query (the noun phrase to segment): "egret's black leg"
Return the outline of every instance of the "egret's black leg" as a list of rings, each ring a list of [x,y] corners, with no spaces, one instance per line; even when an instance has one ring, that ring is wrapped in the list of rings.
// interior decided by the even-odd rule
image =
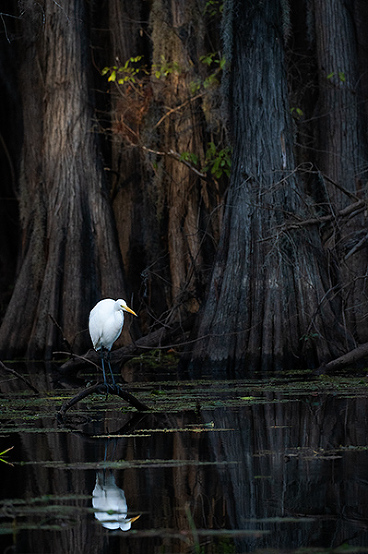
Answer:
[[[100,351],[100,353],[101,361],[103,373],[104,381],[104,383],[107,387],[108,383],[107,382],[105,369],[104,362],[104,352],[102,348]]]
[[[113,373],[110,362],[110,352],[108,351],[106,355],[107,360],[109,367],[112,380],[112,384],[115,386],[116,385]]]

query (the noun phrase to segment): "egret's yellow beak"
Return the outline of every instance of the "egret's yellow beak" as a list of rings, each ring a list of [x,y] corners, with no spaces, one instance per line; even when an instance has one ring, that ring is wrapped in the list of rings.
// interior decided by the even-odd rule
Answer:
[[[140,515],[138,515],[134,517],[129,519],[130,520],[126,520],[129,521],[131,523],[132,523],[137,520],[139,519]]]
[[[128,312],[137,317],[138,317],[136,313],[131,309],[127,306],[122,306],[122,308],[123,310]]]

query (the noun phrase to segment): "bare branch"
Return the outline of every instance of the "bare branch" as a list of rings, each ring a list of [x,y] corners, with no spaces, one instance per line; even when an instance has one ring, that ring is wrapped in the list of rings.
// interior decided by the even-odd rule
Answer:
[[[152,130],[156,129],[169,115],[179,110],[189,103],[190,103],[203,96],[205,93],[203,92],[187,100],[180,105],[170,109],[167,113],[163,115],[157,123],[153,126]]]
[[[170,150],[167,152],[154,150],[144,146],[140,146],[143,150],[156,155],[165,156],[171,157],[184,164],[201,178],[207,181],[208,181],[208,176],[204,173],[195,168],[192,164],[186,160],[182,159],[181,155],[177,152]]]
[[[39,394],[39,390],[35,387],[24,377],[16,371],[13,369],[6,366],[0,360],[0,368],[5,371],[15,376],[21,380],[31,389],[36,393]]]
[[[335,186],[337,188],[346,195],[350,198],[356,201],[360,200],[359,199],[355,194],[349,191],[326,175],[324,174],[322,174],[324,179],[325,179]]]
[[[83,390],[63,404],[57,414],[58,419],[61,421],[67,410],[86,397],[95,393],[100,394],[113,394],[118,396],[125,400],[139,411],[148,411],[149,409],[146,405],[142,403],[129,392],[122,389],[117,385],[106,385],[102,383],[97,384]]]
[[[366,204],[365,200],[358,200],[358,201],[348,206],[336,213],[323,216],[306,219],[295,222],[286,222],[282,225],[276,228],[276,233],[267,237],[260,239],[260,242],[266,241],[275,238],[281,232],[286,232],[293,229],[297,229],[308,226],[313,225],[319,225],[327,222],[332,221],[338,218],[345,218],[349,216],[356,215],[366,208]]]

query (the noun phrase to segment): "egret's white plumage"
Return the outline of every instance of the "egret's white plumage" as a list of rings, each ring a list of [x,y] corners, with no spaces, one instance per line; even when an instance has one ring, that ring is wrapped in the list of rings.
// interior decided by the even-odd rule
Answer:
[[[121,333],[124,322],[123,310],[136,316],[136,313],[127,306],[125,300],[119,299],[115,301],[112,299],[104,299],[97,303],[95,307],[91,310],[89,318],[89,330],[92,342],[95,350],[99,350],[103,348],[110,351],[114,342],[117,340]]]
[[[124,491],[117,486],[113,475],[108,472],[99,471],[96,476],[96,483],[92,495],[92,504],[95,511],[95,516],[102,524],[105,528],[113,530],[120,528],[123,532],[131,529],[131,524],[139,518],[139,515],[128,519],[127,514],[128,510]]]
[[[117,340],[121,333],[124,322],[124,311],[128,312],[136,316],[137,314],[127,306],[125,300],[121,299],[116,300],[110,299],[104,299],[97,303],[90,313],[89,320],[89,331],[94,349],[101,352],[102,367],[104,375],[104,380],[106,385],[106,379],[104,365],[104,360],[103,351],[107,350],[107,359],[114,384],[114,380],[109,359],[109,353],[112,347],[113,343]]]

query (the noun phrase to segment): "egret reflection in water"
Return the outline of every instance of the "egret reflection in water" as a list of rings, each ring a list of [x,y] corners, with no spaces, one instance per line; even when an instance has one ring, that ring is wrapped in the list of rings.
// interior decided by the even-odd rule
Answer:
[[[124,491],[116,485],[115,478],[111,471],[106,470],[96,472],[96,483],[92,495],[92,504],[95,511],[95,517],[106,529],[115,530],[120,528],[123,532],[130,530],[132,523],[140,517],[139,515],[131,518],[127,518],[128,509]]]

